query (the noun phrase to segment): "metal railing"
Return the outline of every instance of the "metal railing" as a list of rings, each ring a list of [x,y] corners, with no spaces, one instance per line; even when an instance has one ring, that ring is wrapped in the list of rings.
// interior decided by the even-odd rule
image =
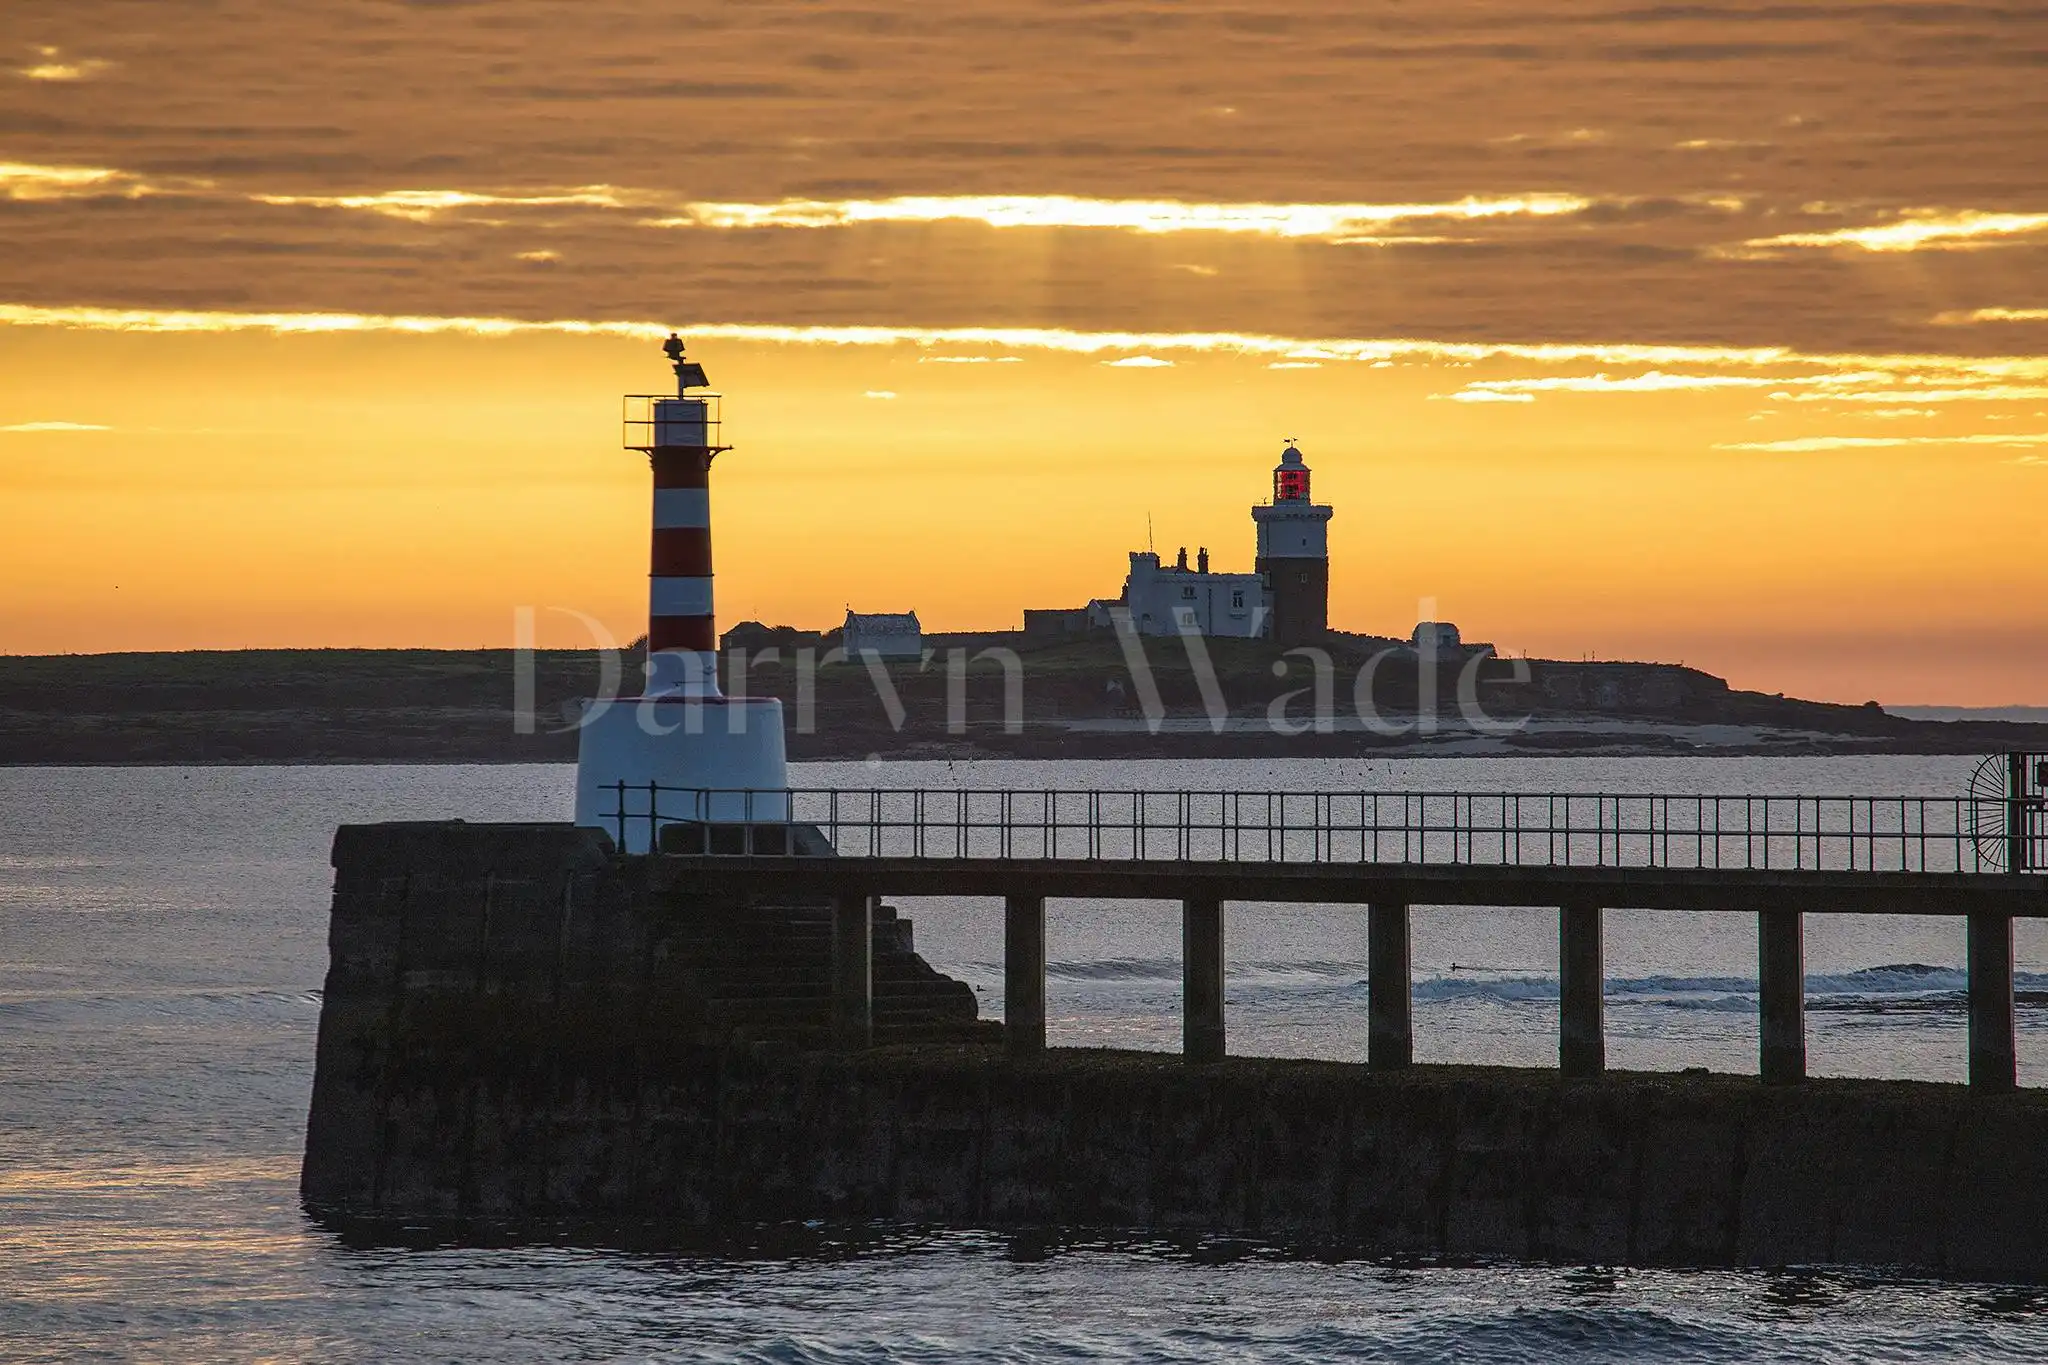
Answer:
[[[677,394],[627,395],[623,399],[622,444],[626,449],[645,450],[674,445],[725,449],[720,443],[722,396],[716,393],[697,391],[680,398]]]
[[[619,783],[607,822],[622,847],[661,848],[661,828],[675,823],[728,832],[724,838],[668,839],[679,851],[738,857],[786,854],[789,839],[741,836],[741,827],[813,825],[841,856],[922,859],[1445,865],[1781,871],[1846,871],[1985,874],[2048,869],[2048,811],[2031,801],[1988,834],[1982,800],[1935,797],[1539,793],[828,789],[714,791]]]

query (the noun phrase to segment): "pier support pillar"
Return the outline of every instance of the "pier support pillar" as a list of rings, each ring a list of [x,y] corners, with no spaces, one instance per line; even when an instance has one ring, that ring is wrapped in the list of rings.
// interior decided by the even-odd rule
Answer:
[[[1806,1079],[1806,1049],[1804,1013],[1803,917],[1798,911],[1772,910],[1758,913],[1760,1016],[1760,1074],[1765,1083],[1795,1083]]]
[[[874,898],[866,894],[840,893],[835,897],[832,926],[832,975],[831,1020],[833,1046],[842,1051],[864,1050],[873,1044],[872,944]]]
[[[1409,907],[1403,904],[1372,904],[1368,910],[1368,1062],[1374,1070],[1404,1069],[1411,1064],[1413,1047]]]
[[[1046,1046],[1046,962],[1045,897],[1034,895],[1012,895],[1005,897],[1004,966],[1005,991],[1004,1033],[1007,1050],[1013,1055],[1042,1053]]]
[[[1973,1090],[1997,1093],[2016,1089],[2017,1071],[2013,970],[2014,944],[2012,916],[2008,914],[1984,913],[1967,915],[1968,1019],[1968,1080]]]
[[[1560,1067],[1565,1076],[1584,1077],[1600,1075],[1605,1064],[1602,941],[1602,909],[1598,906],[1576,905],[1563,907],[1560,913],[1560,965],[1561,999]]]
[[[1183,901],[1183,949],[1184,1057],[1191,1063],[1217,1062],[1225,1057],[1223,915],[1223,902],[1215,898],[1193,898]]]

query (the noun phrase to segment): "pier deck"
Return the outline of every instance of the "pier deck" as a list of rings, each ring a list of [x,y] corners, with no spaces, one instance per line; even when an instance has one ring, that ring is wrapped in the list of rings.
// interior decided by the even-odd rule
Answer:
[[[1447,865],[1384,863],[1350,865],[1153,860],[919,857],[813,857],[664,854],[653,860],[656,877],[736,888],[794,885],[878,896],[1001,896],[1020,893],[1109,899],[1176,900],[1197,896],[1266,903],[1551,907],[1591,899],[1610,909],[1942,915],[1993,913],[2048,918],[2048,876],[2017,874]]]
[[[1229,902],[1359,905],[1367,917],[1370,1059],[1380,1069],[1406,1068],[1413,1058],[1411,906],[1544,907],[1559,911],[1560,1068],[1570,1076],[1604,1071],[1603,912],[1614,909],[1754,914],[1758,933],[1759,1070],[1767,1082],[1805,1079],[1803,916],[1807,913],[1963,916],[1967,929],[1970,1085],[1985,1092],[2017,1088],[2013,923],[2048,916],[2048,757],[2016,753],[1999,760],[2011,782],[1998,797],[1185,791],[846,790],[714,793],[618,785],[612,819],[619,847],[644,849],[655,889],[687,885],[742,897],[801,890],[835,897],[835,1032],[842,1049],[862,1049],[873,1037],[868,946],[873,909],[885,895],[987,896],[1005,902],[1006,1040],[1014,1053],[1045,1049],[1045,900],[1051,897],[1180,901],[1183,926],[1183,1053],[1192,1063],[1225,1057],[1225,929]],[[692,817],[742,807],[758,818],[735,826]]]

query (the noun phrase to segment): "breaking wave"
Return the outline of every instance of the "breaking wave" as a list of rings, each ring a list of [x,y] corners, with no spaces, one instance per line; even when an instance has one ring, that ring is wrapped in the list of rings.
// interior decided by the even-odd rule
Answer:
[[[1960,1009],[1967,991],[1967,974],[1962,968],[1909,962],[1807,976],[1806,993],[1809,1007],[1816,1010]],[[1726,975],[1653,975],[1607,978],[1603,992],[1613,1005],[1730,1012],[1755,1011],[1759,987],[1754,977]],[[1238,997],[1365,995],[1364,964],[1348,961],[1306,961],[1233,964],[1227,976]],[[1490,1003],[1505,1005],[1555,1003],[1560,997],[1559,979],[1552,974],[1456,971],[1415,980],[1412,995],[1418,1004]],[[1123,957],[1048,963],[1047,976],[1059,982],[1178,982],[1182,968],[1178,957]],[[2015,972],[2015,985],[2021,1006],[2048,1005],[2048,973]],[[1000,964],[974,964],[999,981]]]

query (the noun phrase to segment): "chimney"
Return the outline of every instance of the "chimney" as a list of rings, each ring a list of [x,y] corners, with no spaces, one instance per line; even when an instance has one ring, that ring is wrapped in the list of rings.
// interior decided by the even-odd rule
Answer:
[[[1198,549],[1197,562],[1197,571],[1205,576],[1210,570],[1210,556],[1205,546]]]
[[[1188,570],[1188,556],[1186,547],[1179,547],[1176,565],[1177,570],[1184,572]]]

